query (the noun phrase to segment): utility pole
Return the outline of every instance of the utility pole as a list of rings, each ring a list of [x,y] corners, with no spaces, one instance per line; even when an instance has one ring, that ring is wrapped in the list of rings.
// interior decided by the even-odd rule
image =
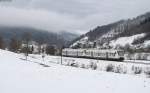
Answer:
[[[61,66],[62,64],[62,47],[61,49]]]
[[[63,54],[62,56],[62,51],[64,47],[63,45],[61,48],[61,66],[63,62],[62,63],[63,59],[62,61]]]
[[[45,53],[43,52],[45,52],[44,47],[43,45],[42,50],[42,58],[44,63],[44,61]]]

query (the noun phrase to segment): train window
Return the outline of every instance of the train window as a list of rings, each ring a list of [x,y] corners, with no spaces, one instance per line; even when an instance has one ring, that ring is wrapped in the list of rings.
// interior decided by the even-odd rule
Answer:
[[[98,52],[95,53],[97,57],[98,55],[99,57],[99,53]]]
[[[99,53],[100,56],[102,56],[102,53]]]
[[[100,53],[98,53],[98,56],[100,56]]]
[[[112,56],[112,53],[109,53],[110,56]]]
[[[86,54],[86,50],[84,50],[85,55]]]
[[[113,53],[113,56],[117,55],[115,54],[117,53]]]
[[[115,53],[111,53],[112,55],[113,57]]]
[[[99,53],[97,53],[97,56],[99,56]]]

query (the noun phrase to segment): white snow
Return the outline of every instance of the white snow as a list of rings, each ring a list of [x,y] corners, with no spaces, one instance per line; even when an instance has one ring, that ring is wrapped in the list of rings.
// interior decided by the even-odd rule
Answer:
[[[142,44],[146,47],[150,46],[150,40],[144,41],[144,44]]]
[[[83,45],[93,45],[93,42],[89,41],[89,37],[86,36],[82,38],[71,45],[69,46],[72,47],[73,47],[77,45],[80,45],[81,48]]]
[[[132,45],[133,41],[139,38],[141,38],[145,36],[145,33],[141,33],[143,34],[139,34],[128,37],[121,37],[116,40],[112,40],[110,44],[111,46],[122,45],[120,46],[125,46],[127,44]]]
[[[46,56],[45,60],[43,62],[40,55],[32,55],[31,54],[27,61],[23,60],[21,60],[25,58],[23,55],[10,52],[2,50],[0,50],[0,93],[149,93],[150,89],[150,78],[141,77],[132,75],[111,73],[86,69],[77,68],[51,63],[55,61],[59,63],[60,61],[60,57],[50,56]],[[43,66],[38,64],[38,63],[42,63],[46,64],[51,67],[43,67]],[[72,60],[74,60],[73,57]]]

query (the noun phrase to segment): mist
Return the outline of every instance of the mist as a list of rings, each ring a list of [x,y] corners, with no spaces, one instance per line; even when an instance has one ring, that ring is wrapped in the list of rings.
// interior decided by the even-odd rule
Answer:
[[[150,1],[148,0],[128,0],[124,1],[116,0],[81,0],[52,0],[11,0],[11,2],[0,2],[0,25],[13,26],[18,26],[31,27],[39,29],[41,29],[54,32],[67,31],[75,33],[81,33],[79,34],[85,33],[94,28],[97,26],[99,26],[111,23],[123,19],[132,18],[137,16],[143,13],[150,11],[150,6],[149,8]]]

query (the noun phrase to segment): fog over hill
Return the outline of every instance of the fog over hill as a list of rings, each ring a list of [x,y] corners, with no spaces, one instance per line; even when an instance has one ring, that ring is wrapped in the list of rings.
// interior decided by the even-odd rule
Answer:
[[[4,39],[7,43],[9,42],[11,38],[15,38],[14,37],[18,39],[22,39],[22,38],[25,32],[26,33],[30,33],[31,35],[31,40],[38,42],[46,43],[48,44],[55,45],[61,47],[63,45],[67,45],[67,43],[68,43],[79,35],[67,32],[64,31],[60,33],[56,33],[48,31],[38,29],[26,27],[16,27],[4,26],[0,26],[0,34]]]

